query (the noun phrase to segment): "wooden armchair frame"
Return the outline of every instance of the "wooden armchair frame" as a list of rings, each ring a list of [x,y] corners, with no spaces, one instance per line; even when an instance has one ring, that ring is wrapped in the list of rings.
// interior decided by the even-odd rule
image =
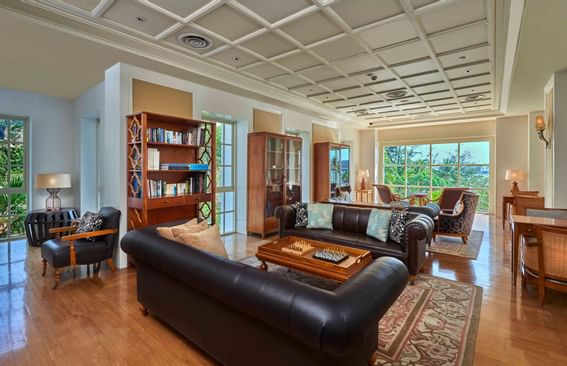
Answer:
[[[74,225],[65,227],[53,228],[49,230],[49,233],[56,234],[57,238],[69,242],[69,253],[70,265],[73,269],[73,273],[75,274],[76,259],[75,240],[94,238],[107,235],[116,234],[119,229],[107,229],[88,232],[80,233],[75,233],[78,227],[79,226]],[[61,271],[59,268],[55,268],[55,282],[54,289],[58,287]],[[105,260],[113,273],[117,270],[113,263],[112,258]],[[42,277],[46,274],[47,262],[44,258],[43,263]],[[67,235],[62,236],[65,232]],[[93,269],[96,273],[98,270]],[[90,271],[90,267],[86,268]],[[100,262],[99,267],[100,269]]]

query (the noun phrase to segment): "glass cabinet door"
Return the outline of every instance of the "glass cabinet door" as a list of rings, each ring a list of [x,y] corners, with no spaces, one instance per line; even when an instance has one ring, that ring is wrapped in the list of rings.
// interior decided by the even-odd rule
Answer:
[[[335,188],[341,186],[341,159],[340,152],[341,152],[339,147],[331,146],[330,149],[330,158],[329,156],[330,167],[329,171],[330,177],[330,181],[331,197],[334,197]]]
[[[272,137],[267,137],[266,144],[266,199],[265,216],[270,217],[274,216],[275,208],[284,204],[284,179],[285,175],[284,168],[284,156],[285,148],[283,139]]]
[[[340,149],[340,177],[341,187],[350,185],[350,146],[342,146]]]
[[[286,204],[292,204],[297,202],[301,202],[301,176],[302,142],[294,140],[287,140],[286,161],[287,165],[286,180]]]

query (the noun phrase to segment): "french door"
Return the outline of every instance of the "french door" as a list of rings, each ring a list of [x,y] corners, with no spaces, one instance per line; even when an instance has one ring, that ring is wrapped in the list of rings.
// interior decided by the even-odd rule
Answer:
[[[216,121],[217,125],[216,132],[217,175],[216,202],[216,222],[222,235],[233,233],[236,231],[235,184],[235,130],[236,124],[230,121],[224,120],[222,122]]]
[[[0,115],[0,240],[9,240],[15,238],[19,238],[24,236],[24,222],[27,212],[28,205],[27,188],[27,177],[26,150],[28,121],[26,118]]]

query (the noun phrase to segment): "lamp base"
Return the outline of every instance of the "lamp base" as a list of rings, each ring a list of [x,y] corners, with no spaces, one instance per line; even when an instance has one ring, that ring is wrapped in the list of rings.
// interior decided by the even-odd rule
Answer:
[[[360,189],[363,190],[367,189],[366,188],[366,182],[364,176],[361,181]]]
[[[517,192],[519,191],[518,182],[514,181],[513,181],[512,185],[513,184],[512,188],[510,192]]]
[[[59,211],[61,208],[61,200],[58,196],[60,189],[56,188],[48,188],[47,190],[50,194],[48,198],[46,199],[45,203],[45,207],[47,211]]]

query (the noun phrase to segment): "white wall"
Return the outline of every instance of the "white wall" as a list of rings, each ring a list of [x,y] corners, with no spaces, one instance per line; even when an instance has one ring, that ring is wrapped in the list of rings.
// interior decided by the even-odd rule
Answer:
[[[45,208],[44,202],[48,195],[47,190],[37,190],[33,188],[35,174],[42,173],[71,173],[73,189],[62,189],[59,195],[62,201],[62,206],[73,207],[79,202],[78,188],[78,167],[76,131],[76,126],[74,122],[73,103],[65,99],[46,96],[39,94],[0,88],[0,114],[4,114],[29,118],[30,123],[29,130],[28,150],[29,172],[27,184],[30,199],[29,205],[30,209]]]
[[[535,126],[535,117],[544,115],[544,111],[535,111],[528,114],[528,128],[529,150],[529,166],[528,189],[531,190],[538,190],[542,196],[545,192],[545,143],[539,139]]]
[[[551,207],[563,208],[567,207],[567,119],[567,103],[564,102],[567,100],[567,70],[554,73],[550,84],[552,84],[554,89],[553,108],[553,128],[551,145],[547,152],[550,156],[550,161],[546,164],[551,165],[547,168],[552,169],[552,173],[547,177],[553,181],[548,185],[552,192],[546,192],[546,204]],[[546,131],[546,136],[549,136],[549,131]]]
[[[379,182],[379,178],[378,174],[379,170],[378,149],[379,132],[375,129],[359,130],[359,169],[368,170],[371,176],[366,181],[367,186],[371,186],[371,185]]]
[[[530,178],[529,161],[528,116],[523,116],[496,118],[496,170],[495,174],[496,180],[496,212],[497,216],[501,216],[502,206],[502,196],[510,193],[512,182],[504,180],[506,169],[522,169]],[[528,180],[519,182],[518,181],[520,190],[526,190],[528,187]]]

